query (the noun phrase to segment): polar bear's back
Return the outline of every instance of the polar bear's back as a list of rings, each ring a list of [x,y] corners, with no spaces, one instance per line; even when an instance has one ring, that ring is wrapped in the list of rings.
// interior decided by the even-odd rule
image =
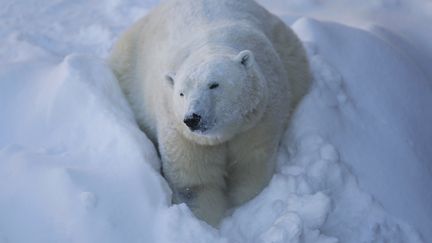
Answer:
[[[237,25],[246,26],[257,33],[262,33],[270,42],[283,64],[286,71],[291,78],[293,101],[294,105],[304,96],[310,84],[309,68],[307,60],[302,44],[294,32],[283,23],[280,19],[269,12],[253,0],[172,0],[166,2],[153,12],[155,18],[148,16],[163,24],[167,29],[161,38],[169,37],[168,40],[170,43],[164,46],[170,47],[174,46],[179,47],[179,43],[193,43],[194,39],[199,39],[199,34],[210,35],[204,30],[211,30],[218,26],[229,25]],[[180,62],[182,61],[182,55],[179,56]],[[230,35],[234,33],[225,33],[225,35]],[[220,35],[224,35],[224,32],[219,32]]]

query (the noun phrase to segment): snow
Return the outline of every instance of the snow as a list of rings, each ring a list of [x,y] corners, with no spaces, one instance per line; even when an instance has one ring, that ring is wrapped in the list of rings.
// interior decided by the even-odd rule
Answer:
[[[432,126],[432,48],[429,24],[432,19],[432,2],[424,0],[319,1],[315,0],[259,0],[262,4],[285,20],[303,40],[308,53],[315,79],[311,90],[298,109],[280,147],[277,171],[269,186],[253,200],[229,213],[218,230],[196,219],[184,204],[170,205],[171,192],[159,172],[160,162],[154,146],[138,128],[114,77],[104,61],[119,34],[152,7],[158,1],[118,0],[94,1],[7,0],[0,3],[0,159],[0,243],[41,242],[203,242],[262,243],[291,242],[295,243],[366,242],[432,242]]]

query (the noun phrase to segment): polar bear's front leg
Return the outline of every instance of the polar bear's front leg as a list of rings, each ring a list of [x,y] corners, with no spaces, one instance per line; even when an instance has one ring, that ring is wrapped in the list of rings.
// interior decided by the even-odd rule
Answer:
[[[276,162],[276,157],[280,136],[278,133],[280,126],[277,125],[271,124],[262,124],[239,136],[229,143],[229,161],[227,167],[227,180],[228,196],[231,206],[238,206],[248,201],[256,196],[268,183],[273,175]]]
[[[188,206],[198,218],[205,221],[211,225],[217,227],[222,219],[227,208],[227,200],[225,192],[225,189],[213,184],[203,184],[203,185],[184,188],[175,188],[173,199],[173,203],[186,203]]]
[[[173,202],[178,203],[185,202],[197,217],[207,222],[213,226],[217,226],[222,218],[227,207],[227,199],[225,194],[226,186],[225,182],[226,150],[224,146],[202,146],[189,141],[179,134],[174,129],[166,128],[158,134],[159,149],[163,163],[163,171],[166,178],[174,192],[173,198]]]

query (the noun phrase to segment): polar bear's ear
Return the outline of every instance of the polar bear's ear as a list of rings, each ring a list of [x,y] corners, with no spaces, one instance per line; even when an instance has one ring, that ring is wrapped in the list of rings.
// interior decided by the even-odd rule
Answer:
[[[172,87],[173,87],[174,83],[174,80],[175,74],[171,72],[170,72],[165,75],[165,79],[169,86]]]
[[[246,67],[250,67],[252,64],[254,60],[254,56],[252,52],[248,50],[242,50],[235,58],[235,60],[240,63]]]

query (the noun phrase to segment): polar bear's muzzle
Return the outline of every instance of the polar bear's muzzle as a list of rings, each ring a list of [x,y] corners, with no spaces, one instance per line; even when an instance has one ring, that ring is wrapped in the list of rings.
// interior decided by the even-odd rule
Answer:
[[[190,115],[187,115],[183,121],[192,131],[198,130],[200,126],[201,120],[201,116],[195,113],[194,113]]]
[[[199,132],[203,133],[209,130],[210,127],[209,126],[208,120],[204,118],[201,114],[197,113],[193,113],[186,115],[183,121],[186,126],[188,127],[190,131],[195,132]]]

